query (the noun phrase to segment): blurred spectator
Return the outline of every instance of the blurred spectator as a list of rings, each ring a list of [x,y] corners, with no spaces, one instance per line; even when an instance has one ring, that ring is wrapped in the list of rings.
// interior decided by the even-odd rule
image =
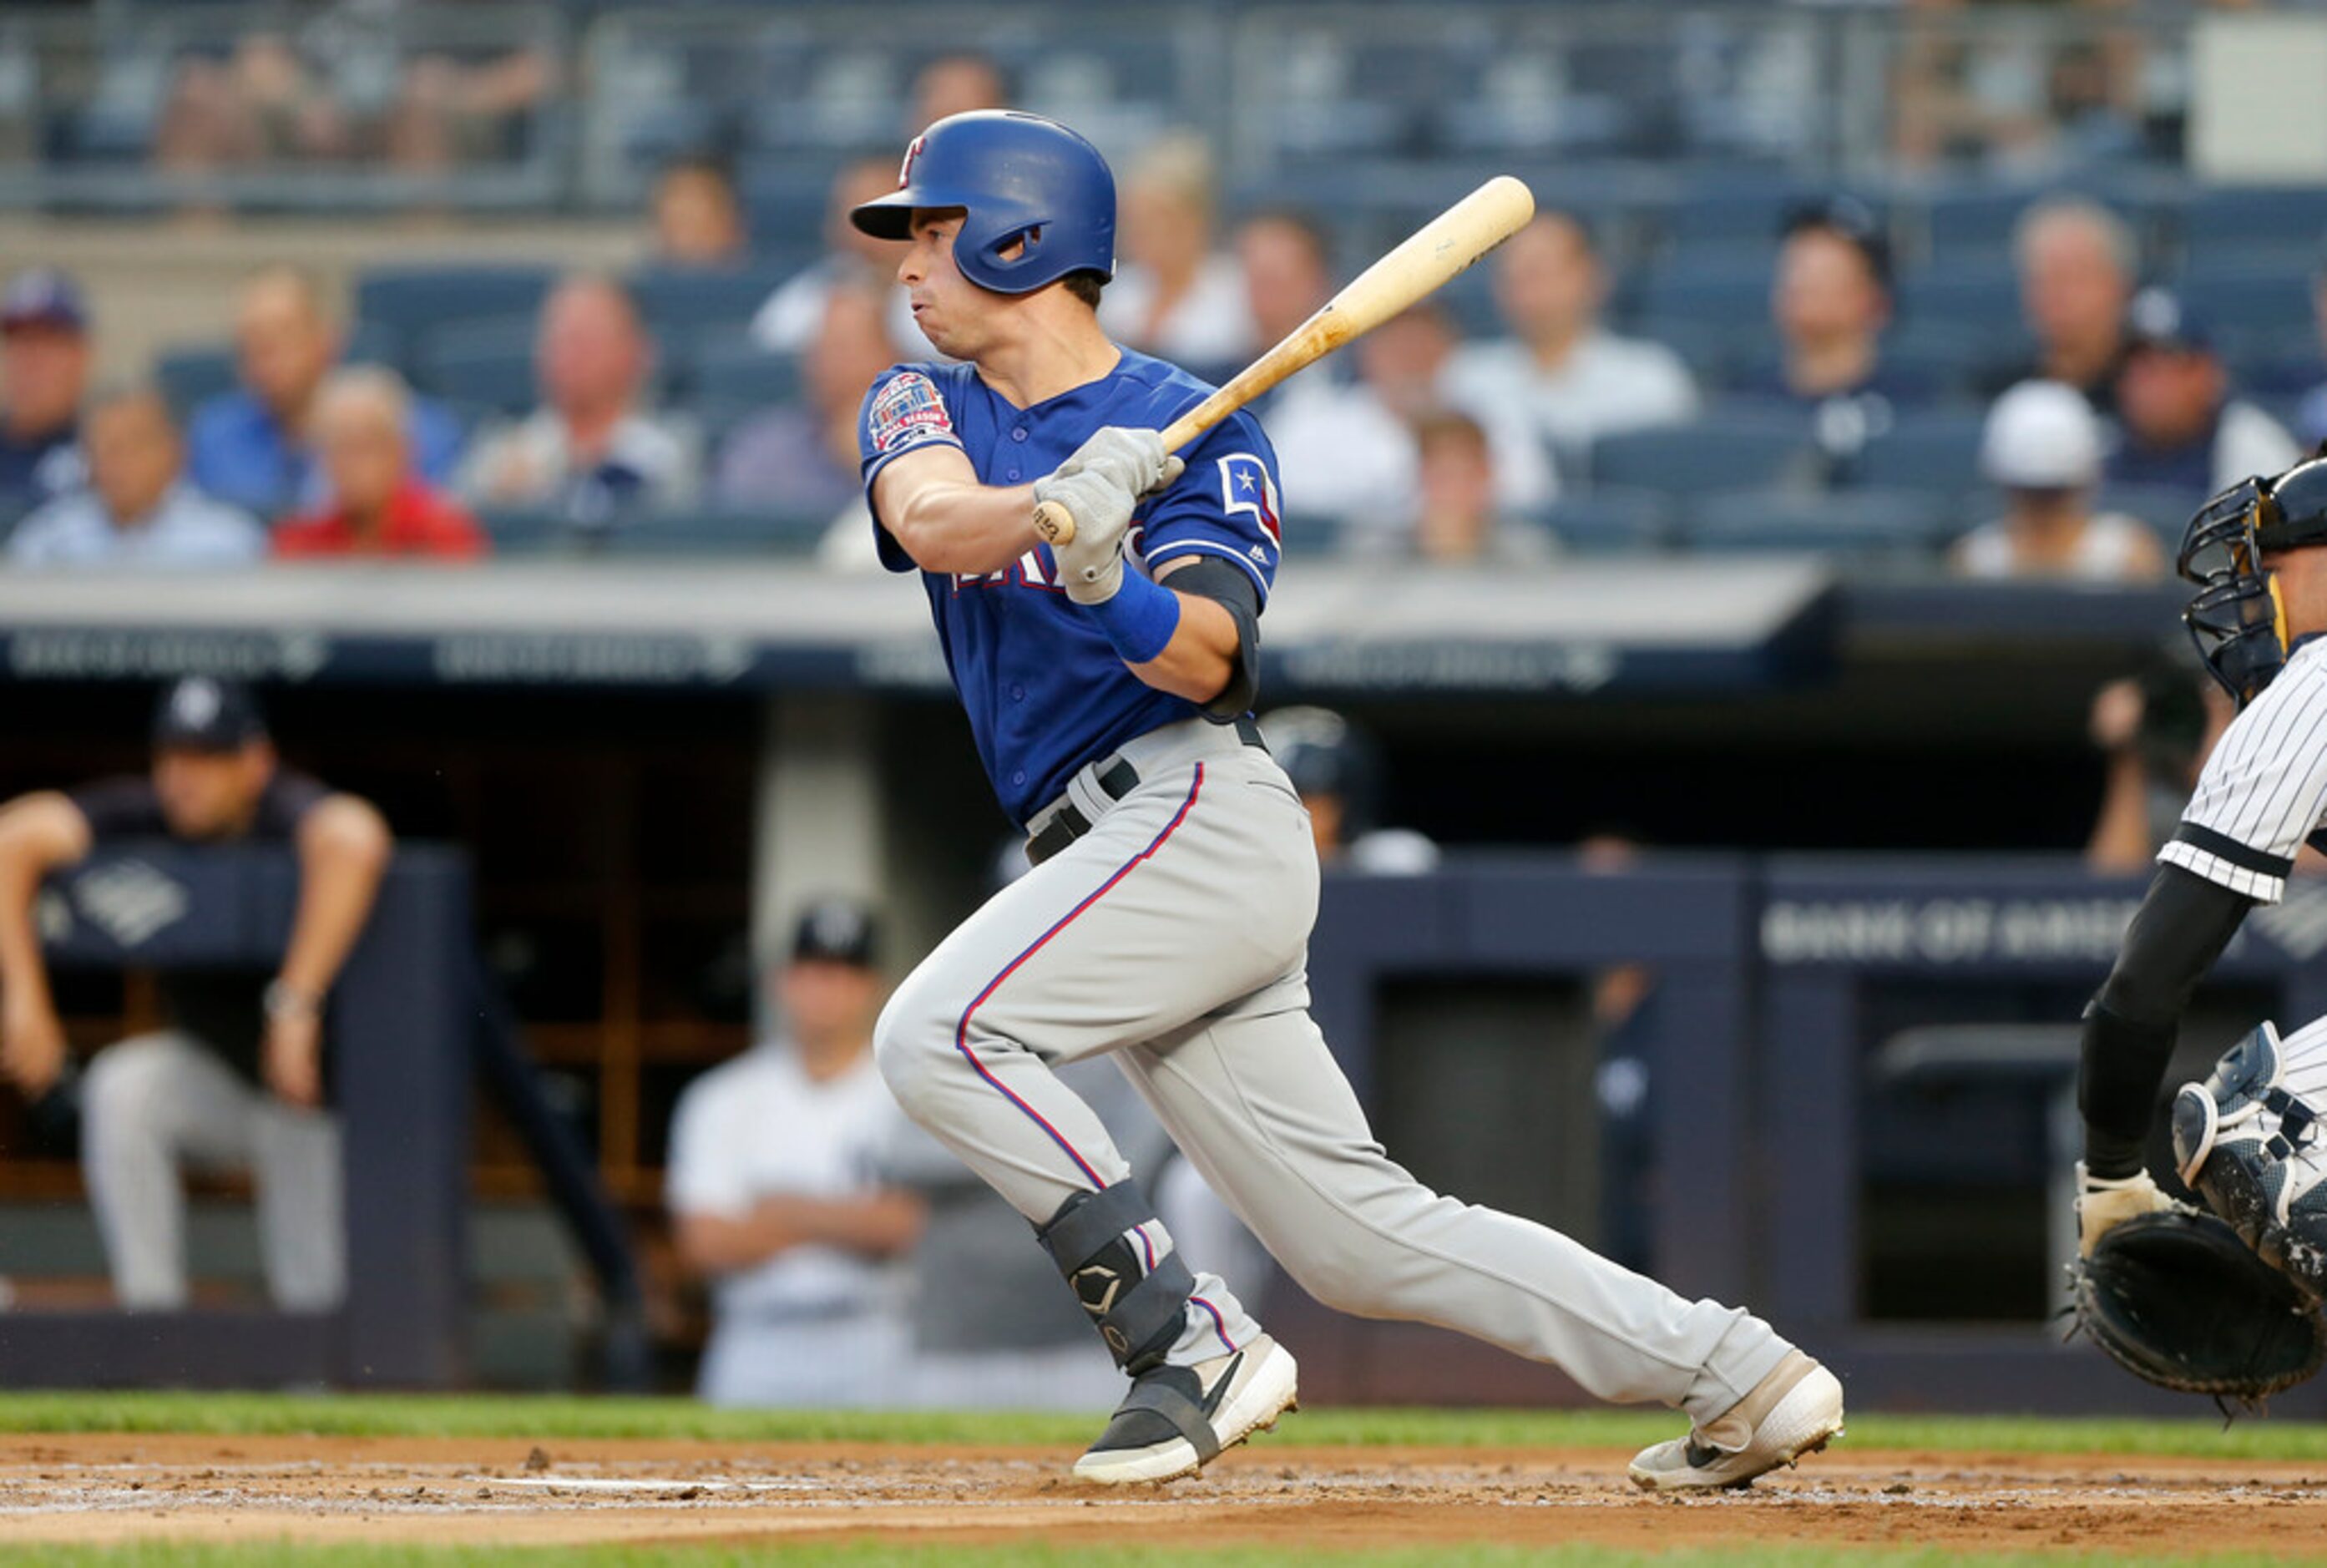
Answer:
[[[1308,811],[1321,867],[1369,874],[1411,875],[1435,869],[1441,856],[1437,845],[1418,832],[1377,826],[1384,785],[1380,759],[1372,740],[1339,714],[1321,707],[1298,706],[1277,709],[1258,721],[1266,742]]]
[[[1553,553],[1550,539],[1542,530],[1505,517],[1497,497],[1496,467],[1487,434],[1477,422],[1460,413],[1440,412],[1423,415],[1414,425],[1418,461],[1418,491],[1413,546],[1419,557],[1435,564],[1531,567],[1547,562]]]
[[[1551,211],[1538,217],[1501,247],[1494,262],[1496,300],[1510,337],[1463,349],[1449,371],[1449,387],[1467,408],[1499,406],[1524,411],[1563,464],[1578,463],[1598,436],[1688,420],[1697,410],[1696,391],[1678,356],[1660,344],[1616,337],[1599,323],[1608,285],[1593,237],[1580,219]]]
[[[361,929],[393,849],[388,828],[369,803],[280,767],[255,698],[243,686],[195,676],[169,687],[155,712],[150,774],[101,780],[71,792],[26,795],[0,810],[0,996],[5,996],[5,1069],[20,1091],[35,1100],[69,1084],[66,1046],[33,922],[33,898],[42,878],[117,842],[165,837],[187,845],[277,845],[295,848],[302,886],[289,942],[270,971],[164,969],[157,978],[167,1027],[103,1049],[81,1083],[83,1168],[120,1305],[132,1311],[183,1309],[188,1298],[181,1164],[250,1166],[256,1175],[261,1252],[272,1300],[285,1310],[322,1311],[343,1294],[345,1243],[338,1121],[328,1108],[326,1001]]]
[[[1119,242],[1124,260],[1101,300],[1101,325],[1117,342],[1200,370],[1239,368],[1253,351],[1255,333],[1241,272],[1234,257],[1214,250],[1214,175],[1210,155],[1200,137],[1186,134],[1159,139],[1127,172],[1120,204]]]
[[[902,131],[907,139],[917,135],[930,124],[956,114],[1010,107],[1008,86],[998,64],[990,58],[972,51],[943,55],[924,65],[915,76]]]
[[[768,976],[778,1029],[749,1051],[699,1076],[681,1094],[673,1118],[666,1189],[678,1255],[687,1268],[713,1283],[715,1326],[699,1370],[698,1394],[714,1404],[840,1407],[887,1403],[911,1349],[902,1257],[921,1234],[926,1204],[881,1177],[903,1121],[874,1062],[871,1032],[883,994],[871,912],[836,898],[814,904],[800,918],[787,961]]]
[[[256,274],[241,291],[235,328],[240,387],[203,403],[189,423],[190,472],[197,484],[213,497],[267,518],[322,507],[328,499],[309,430],[318,387],[339,358],[341,343],[314,280],[294,267],[272,266]],[[417,468],[434,482],[450,477],[461,451],[462,433],[457,420],[438,405],[413,399],[409,436]]]
[[[651,367],[652,347],[632,299],[618,282],[602,276],[579,275],[562,283],[544,303],[536,343],[536,369],[544,405],[521,423],[481,434],[459,481],[463,495],[481,507],[550,507],[578,525],[603,525],[619,515],[689,503],[699,488],[702,464],[697,434],[691,424],[640,411]]]
[[[2162,649],[2135,676],[2108,684],[2097,694],[2090,712],[2089,738],[2107,761],[2103,800],[2085,852],[2087,865],[2098,874],[2135,875],[2150,871],[2158,850],[2174,836],[2205,759],[2237,710],[2226,692],[2189,660],[2187,645],[2177,642]]]
[[[2139,249],[2130,228],[2107,208],[2083,197],[2060,197],[2038,202],[2021,217],[2014,234],[2014,253],[2020,283],[2023,320],[2037,346],[2035,359],[2009,371],[2001,386],[2033,378],[2063,382],[2081,391],[2103,415],[2114,415],[2124,354],[2126,311],[2139,273]]]
[[[2005,492],[2006,513],[1967,534],[1954,547],[1951,565],[1961,574],[1981,578],[2049,576],[2105,581],[2144,581],[2162,576],[2166,564],[2156,538],[2144,523],[2117,514],[2093,514],[2089,506],[2102,471],[2102,430],[2098,418],[2076,389],[2057,382],[2031,381],[2012,388],[1997,400],[1987,417],[1980,453],[1981,477]]]
[[[1966,9],[1956,0],[1917,0],[1907,8],[1921,19],[1902,39],[1892,103],[1893,147],[1902,163],[1913,166],[1967,161],[2023,179],[2138,154],[2144,144],[2145,94],[2160,77],[2142,64],[2142,34],[2130,27],[2100,33],[1990,26],[1960,29],[1948,23]],[[2117,0],[2073,0],[2087,10],[2118,10]]]
[[[2123,438],[2107,461],[2107,474],[2111,483],[2178,489],[2201,499],[2251,475],[2276,475],[2302,455],[2292,437],[2259,407],[2229,396],[2228,376],[2204,322],[2175,294],[2153,287],[2135,296],[2126,313],[2127,343],[2117,396]]]
[[[0,294],[0,522],[84,483],[87,469],[79,444],[79,422],[91,363],[87,315],[79,290],[68,275],[49,268],[17,273]]]
[[[1495,505],[1509,511],[1524,511],[1549,503],[1558,486],[1549,456],[1521,410],[1509,404],[1474,397],[1455,383],[1452,371],[1461,340],[1453,322],[1438,302],[1425,299],[1361,339],[1357,350],[1364,388],[1381,406],[1410,426],[1425,417],[1449,409],[1465,415],[1485,432],[1492,455]]]
[[[767,408],[739,425],[721,445],[713,495],[722,506],[764,510],[788,517],[827,517],[862,499],[857,423],[864,395],[873,380],[901,358],[888,332],[880,295],[867,287],[854,285],[836,288],[802,364],[806,401]],[[863,532],[869,550],[873,535],[869,524]]]
[[[440,173],[456,163],[508,157],[515,122],[547,98],[556,85],[556,64],[545,49],[513,49],[475,60],[411,50],[405,14],[423,8],[423,0],[335,0],[306,7],[286,26],[257,26],[244,33],[224,57],[196,51],[182,57],[172,79],[156,138],[155,158],[170,173],[192,177],[221,168],[266,163],[385,161],[411,173]]]
[[[2295,436],[2304,445],[2316,450],[2327,442],[2327,381],[2322,381],[2304,394],[2295,415]],[[2314,336],[2322,362],[2327,360],[2327,254],[2322,254],[2314,270],[2312,286]]]
[[[650,201],[653,227],[653,260],[660,265],[681,267],[722,267],[739,264],[748,258],[748,234],[731,175],[725,164],[706,156],[677,160],[665,167],[658,177]]]
[[[928,346],[911,314],[909,297],[895,283],[895,269],[905,247],[900,242],[876,238],[857,229],[847,216],[853,208],[897,189],[897,165],[884,157],[854,161],[838,171],[831,189],[823,229],[827,255],[780,285],[756,311],[749,330],[752,341],[771,352],[803,353],[819,327],[831,290],[846,283],[879,288],[887,299],[892,338],[918,350]]]
[[[1761,387],[1746,388],[1817,407],[1837,397],[1873,397],[1892,406],[1927,400],[1933,390],[1922,378],[1900,373],[1883,362],[1881,340],[1892,315],[1890,250],[1876,215],[1855,199],[1844,198],[1796,211],[1785,224],[1773,278],[1771,308],[1781,354],[1773,376]]]
[[[8,560],[18,566],[227,566],[263,559],[268,547],[266,530],[250,516],[207,497],[183,479],[184,444],[165,399],[150,387],[103,394],[92,403],[84,424],[89,480],[88,488],[52,499],[24,519],[8,541]]]
[[[488,541],[475,522],[455,501],[426,483],[411,463],[409,400],[401,381],[391,370],[359,366],[334,371],[324,381],[314,398],[313,436],[332,499],[329,508],[284,522],[274,530],[274,551],[279,556],[426,556],[467,560],[488,553]]]

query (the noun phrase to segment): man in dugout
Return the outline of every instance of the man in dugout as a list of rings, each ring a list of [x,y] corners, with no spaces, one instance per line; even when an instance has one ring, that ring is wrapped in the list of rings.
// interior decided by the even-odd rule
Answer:
[[[190,676],[164,691],[154,718],[150,772],[104,779],[70,791],[30,793],[0,807],[0,1068],[28,1099],[49,1095],[67,1072],[67,1042],[51,995],[33,910],[43,877],[118,839],[166,838],[188,845],[291,845],[297,854],[302,882],[289,944],[272,971],[182,970],[160,975],[166,1027],[100,1050],[82,1082],[82,1161],[119,1305],[133,1311],[182,1309],[189,1299],[181,1166],[248,1168],[255,1177],[263,1263],[272,1301],[285,1310],[327,1311],[343,1296],[345,1266],[339,1121],[329,1108],[323,1029],[329,993],[368,918],[393,841],[372,805],[280,766],[257,703],[243,686]]]

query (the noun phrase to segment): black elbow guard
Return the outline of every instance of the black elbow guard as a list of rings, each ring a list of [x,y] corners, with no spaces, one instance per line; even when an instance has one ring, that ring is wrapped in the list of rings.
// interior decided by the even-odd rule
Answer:
[[[1220,693],[1202,706],[1206,716],[1218,723],[1228,723],[1251,711],[1257,699],[1259,681],[1258,593],[1250,575],[1241,567],[1218,558],[1201,558],[1171,574],[1168,586],[1178,592],[1209,599],[1227,609],[1238,630],[1238,646],[1228,681]]]

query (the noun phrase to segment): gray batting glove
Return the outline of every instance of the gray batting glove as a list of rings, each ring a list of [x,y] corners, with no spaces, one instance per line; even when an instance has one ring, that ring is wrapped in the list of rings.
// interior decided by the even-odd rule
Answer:
[[[1112,598],[1121,584],[1122,552],[1136,496],[1105,472],[1093,469],[1070,473],[1065,467],[1033,484],[1033,494],[1037,503],[1054,502],[1063,507],[1074,518],[1075,533],[1070,542],[1052,546],[1065,592],[1076,602],[1093,605]]]
[[[1128,427],[1106,427],[1095,433],[1053,472],[1056,479],[1081,473],[1099,473],[1135,498],[1168,487],[1185,469],[1182,460],[1164,452],[1159,432]]]

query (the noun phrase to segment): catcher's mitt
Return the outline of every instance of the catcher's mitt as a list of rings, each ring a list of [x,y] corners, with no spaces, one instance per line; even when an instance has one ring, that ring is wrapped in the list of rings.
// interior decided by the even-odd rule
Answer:
[[[2163,1387],[2238,1400],[2251,1405],[2315,1374],[2327,1354],[2327,1331],[2315,1302],[2254,1254],[2229,1226],[2210,1215],[2176,1210],[2142,1216],[2115,1227],[2071,1270],[2075,1324],[2126,1370]]]

